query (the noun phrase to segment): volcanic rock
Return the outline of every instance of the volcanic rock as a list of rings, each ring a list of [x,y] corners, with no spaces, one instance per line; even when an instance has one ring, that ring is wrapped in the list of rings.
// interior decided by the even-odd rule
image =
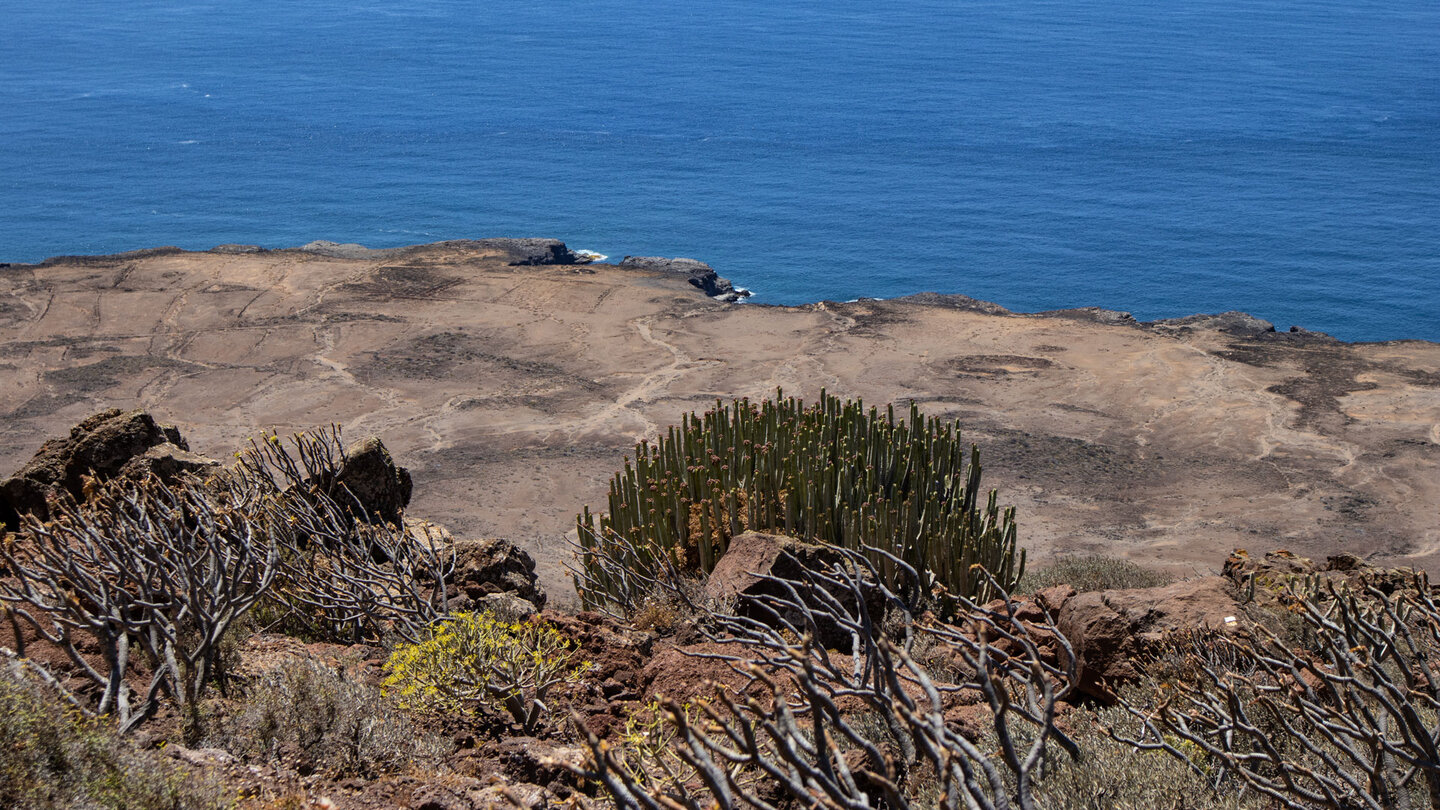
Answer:
[[[119,470],[119,476],[139,480],[153,475],[169,485],[183,477],[202,476],[218,469],[221,465],[219,461],[193,453],[172,442],[148,448],[143,454],[132,458]]]
[[[735,288],[729,280],[719,277],[717,272],[709,265],[694,259],[683,258],[643,257],[625,256],[619,264],[621,267],[687,275],[690,284],[703,291],[707,296],[730,303],[735,302],[751,295],[750,291]]]
[[[462,596],[477,602],[492,594],[509,593],[537,608],[543,608],[547,600],[546,593],[536,580],[534,560],[530,555],[506,539],[458,540],[455,545],[456,562],[450,583],[455,590],[457,597]],[[513,605],[511,607],[523,609],[523,606]]]
[[[1136,658],[1172,632],[1187,630],[1225,630],[1242,611],[1235,597],[1233,583],[1224,576],[1206,576],[1154,588],[1086,592],[1066,599],[1058,614],[1056,626],[1070,641],[1080,661],[1080,691],[1106,702],[1114,701],[1114,688],[1122,683],[1137,680],[1140,674],[1135,665]]]
[[[538,612],[538,608],[534,603],[511,592],[486,594],[474,599],[464,595],[458,596],[451,604],[452,611],[463,610],[488,613],[504,621],[518,621],[529,617]]]
[[[12,476],[0,482],[0,517],[11,531],[17,529],[20,515],[31,514],[42,520],[49,519],[49,499],[65,494],[84,501],[85,476],[91,476],[103,482],[121,476],[142,476],[153,472],[170,484],[180,475],[213,466],[217,463],[192,454],[176,427],[158,424],[150,414],[142,410],[125,411],[110,409],[88,417],[73,428],[67,438],[48,440],[27,464]],[[146,460],[139,460],[153,449],[155,453]]]
[[[577,257],[570,251],[565,243],[557,239],[539,238],[490,238],[477,240],[477,245],[486,248],[500,250],[510,254],[510,266],[558,265],[578,263]]]
[[[1246,337],[1275,332],[1275,326],[1270,322],[1240,311],[1228,311],[1220,314],[1197,314],[1184,317],[1158,320],[1144,323],[1146,327],[1165,329],[1190,329],[1213,330],[1232,335]]]
[[[822,603],[810,593],[814,586],[804,579],[804,571],[824,572],[844,559],[835,548],[807,543],[789,537],[758,532],[746,532],[731,539],[729,546],[713,569],[705,586],[706,594],[719,602],[734,601],[736,614],[767,622],[777,622],[782,619],[799,628],[806,627],[806,619],[795,610],[782,611],[778,620],[766,597],[791,598],[788,589],[774,579],[790,581],[803,598],[809,594],[813,606],[819,608]],[[851,633],[833,622],[820,621],[815,629],[817,642],[828,648],[851,649]],[[867,608],[878,625],[886,606],[877,589],[867,595]],[[832,595],[850,610],[855,609],[851,592],[837,589]]]
[[[1243,549],[1236,549],[1226,559],[1222,571],[1244,593],[1262,603],[1273,601],[1290,586],[1303,586],[1310,582],[1355,590],[1374,588],[1386,594],[1415,585],[1417,572],[1414,568],[1374,566],[1353,553],[1341,552],[1328,556],[1323,564],[1286,550],[1271,551],[1256,559]]]
[[[389,452],[378,438],[370,437],[348,449],[332,483],[344,486],[363,510],[367,520],[400,523],[403,509],[409,504],[413,489],[413,483],[408,470],[395,464]]]

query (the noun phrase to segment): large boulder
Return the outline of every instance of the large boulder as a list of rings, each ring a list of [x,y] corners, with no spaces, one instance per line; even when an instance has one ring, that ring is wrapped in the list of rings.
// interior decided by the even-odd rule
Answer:
[[[203,477],[219,469],[222,464],[217,460],[196,454],[174,443],[166,443],[149,448],[143,453],[130,459],[119,471],[119,477],[140,480],[151,476],[156,477],[169,484],[185,477]]]
[[[770,597],[792,599],[787,586],[774,580],[788,581],[808,604],[817,607],[822,604],[804,577],[804,571],[827,571],[844,558],[834,547],[807,543],[790,537],[759,532],[746,532],[731,539],[726,551],[717,562],[705,585],[705,594],[718,602],[733,602],[736,614],[762,621],[773,621],[777,618],[767,602]],[[847,650],[851,649],[851,633],[835,623],[821,621],[814,629],[817,642],[826,647]],[[886,606],[878,588],[866,593],[866,606],[877,625],[883,617]],[[849,610],[855,610],[853,594],[847,589],[837,588],[831,595]],[[781,612],[780,618],[799,628],[805,628],[805,619],[798,609]]]
[[[408,470],[395,464],[389,452],[378,438],[371,437],[347,449],[338,470],[329,484],[344,487],[350,497],[340,499],[348,506],[352,501],[363,510],[365,519],[372,522],[401,523],[403,509],[409,504],[413,489],[413,482]]]
[[[69,437],[46,441],[30,462],[12,476],[0,482],[0,518],[10,530],[16,530],[21,515],[30,514],[42,520],[49,518],[49,500],[64,496],[84,501],[87,476],[102,481],[123,477],[143,478],[153,473],[170,484],[187,474],[201,472],[219,463],[190,453],[188,446],[175,427],[160,424],[144,410],[125,411],[111,409],[91,416],[72,428]]]
[[[1242,610],[1237,600],[1233,583],[1224,576],[1206,576],[1174,583],[1163,587],[1087,592],[1065,598],[1058,610],[1057,627],[1070,642],[1080,661],[1080,691],[1106,702],[1114,701],[1114,687],[1140,678],[1135,663],[1137,658],[1175,632],[1199,630],[1228,631],[1237,627]]]
[[[1256,558],[1243,549],[1235,549],[1225,561],[1222,573],[1233,581],[1242,592],[1262,605],[1267,605],[1281,598],[1289,587],[1302,588],[1311,583],[1361,590],[1372,588],[1388,593],[1415,586],[1418,572],[1409,567],[1389,568],[1372,565],[1353,553],[1341,552],[1330,556],[1323,562],[1318,562],[1286,550],[1274,550]]]
[[[1229,311],[1217,314],[1198,314],[1177,318],[1159,320],[1143,323],[1144,326],[1161,330],[1177,331],[1188,329],[1213,330],[1236,336],[1251,337],[1276,331],[1273,323],[1240,311]]]
[[[535,561],[530,555],[507,540],[492,538],[475,540],[461,540],[454,543],[455,565],[449,582],[453,595],[451,601],[453,609],[468,610],[483,609],[497,600],[491,599],[492,595],[509,594],[532,605],[532,612],[543,608],[548,598],[535,573]],[[512,613],[522,606],[511,601],[506,603],[506,613]]]

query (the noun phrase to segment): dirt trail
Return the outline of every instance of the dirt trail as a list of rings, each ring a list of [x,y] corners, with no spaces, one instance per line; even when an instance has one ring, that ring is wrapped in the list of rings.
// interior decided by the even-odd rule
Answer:
[[[453,245],[349,261],[289,251],[239,255],[189,253],[0,270],[0,296],[16,303],[0,326],[0,472],[19,468],[42,442],[102,407],[144,407],[183,426],[198,450],[225,458],[244,437],[265,428],[292,430],[339,422],[350,436],[376,432],[416,474],[418,512],[465,534],[507,535],[537,553],[550,586],[563,589],[560,542],[581,505],[603,504],[606,481],[632,446],[721,397],[769,395],[777,388],[812,398],[822,388],[879,405],[917,400],[927,412],[954,417],[982,447],[987,481],[1021,509],[1022,541],[1040,564],[1057,554],[1102,551],[1184,571],[1214,567],[1231,547],[1287,547],[1314,556],[1345,549],[1376,559],[1430,567],[1440,563],[1440,475],[1440,345],[1418,341],[1368,346],[1186,328],[1150,329],[1067,318],[990,314],[963,307],[899,301],[775,308],[711,303],[680,278],[610,267],[508,266],[498,256]]]

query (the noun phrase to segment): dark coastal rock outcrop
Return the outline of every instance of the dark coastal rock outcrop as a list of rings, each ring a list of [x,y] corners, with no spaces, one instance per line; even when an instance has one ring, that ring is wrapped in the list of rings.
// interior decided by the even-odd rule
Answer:
[[[1217,314],[1197,314],[1184,317],[1150,321],[1142,324],[1148,328],[1166,331],[1189,329],[1218,331],[1235,336],[1251,337],[1276,331],[1273,323],[1240,311],[1230,311]]]
[[[691,284],[701,290],[708,296],[729,303],[733,303],[751,295],[750,291],[734,287],[730,280],[719,277],[717,272],[708,264],[688,258],[641,257],[625,256],[619,264],[620,267],[666,273],[685,274]]]
[[[448,248],[465,248],[500,252],[506,255],[510,266],[559,265],[583,263],[587,261],[573,254],[563,241],[550,238],[487,238],[476,240],[451,240],[422,245],[391,248],[371,248],[355,243],[339,243],[323,240],[313,241],[295,249],[308,253],[341,259],[388,259],[412,252]]]
[[[500,250],[510,255],[512,266],[559,265],[585,263],[571,251],[562,240],[544,238],[489,238],[475,241],[477,245],[485,248]]]
[[[486,607],[501,608],[504,613],[527,613],[526,606],[513,600],[522,600],[529,605],[528,614],[543,609],[548,597],[535,576],[535,559],[506,539],[459,540],[454,544],[455,564],[450,581],[452,610],[474,610]],[[492,597],[506,593],[515,599],[501,600]]]
[[[1035,314],[1042,317],[1053,317],[1111,325],[1132,325],[1138,323],[1130,312],[1106,309],[1094,306],[1045,311]]]
[[[1230,311],[1216,314],[1199,314],[1182,317],[1145,322],[1140,325],[1146,328],[1163,332],[1184,332],[1192,330],[1216,331],[1236,337],[1285,343],[1339,343],[1336,339],[1326,333],[1308,330],[1298,326],[1292,326],[1286,331],[1278,331],[1273,323],[1244,312]]]
[[[976,312],[989,315],[1012,315],[1011,311],[996,303],[985,301],[961,294],[950,294],[927,292],[894,298],[889,300],[948,309]]]
[[[49,500],[64,495],[83,501],[87,475],[103,481],[121,477],[141,478],[153,474],[170,484],[185,474],[199,473],[217,466],[218,462],[190,453],[188,446],[175,427],[157,423],[150,414],[142,410],[124,411],[113,409],[92,415],[74,427],[68,437],[46,441],[28,464],[12,476],[0,482],[0,518],[11,531],[18,528],[20,515],[29,514],[43,520],[49,518]]]
[[[356,243],[338,243],[326,240],[316,240],[294,249],[307,253],[340,259],[379,259],[394,255],[404,248],[375,249]]]
[[[160,247],[141,249],[111,254],[89,255],[62,255],[45,258],[36,267],[49,267],[59,265],[92,266],[101,266],[112,265],[124,262],[138,261],[150,258],[182,254],[187,251],[175,246],[160,246]]]

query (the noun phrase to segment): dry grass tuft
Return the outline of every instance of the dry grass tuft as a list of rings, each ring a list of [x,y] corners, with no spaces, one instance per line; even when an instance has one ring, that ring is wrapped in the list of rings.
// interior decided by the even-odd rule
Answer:
[[[1131,561],[1103,555],[1087,555],[1060,559],[1041,569],[1026,572],[1016,592],[1029,593],[1057,585],[1071,585],[1077,592],[1156,587],[1166,585],[1174,581],[1174,577],[1166,573],[1145,568]]]

